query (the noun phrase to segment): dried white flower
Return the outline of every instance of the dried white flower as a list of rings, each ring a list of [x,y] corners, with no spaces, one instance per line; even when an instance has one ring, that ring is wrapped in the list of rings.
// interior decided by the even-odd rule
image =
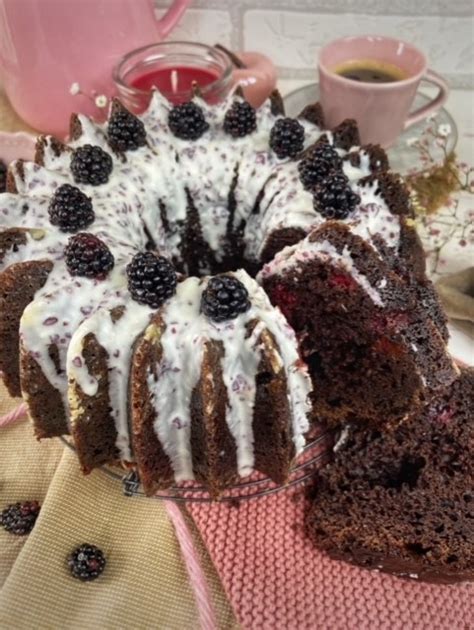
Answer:
[[[440,137],[445,137],[449,136],[451,132],[451,128],[450,124],[441,124],[440,126],[439,124],[437,131],[437,135],[442,136]]]
[[[71,95],[78,95],[81,91],[81,89],[79,83],[75,82],[71,84],[70,89],[69,91]]]
[[[406,144],[409,148],[410,147],[416,144],[418,140],[418,138],[416,137],[411,137],[406,140]]]
[[[106,96],[104,95],[99,95],[95,97],[95,105],[99,108],[104,108],[107,106],[108,102],[108,100]]]

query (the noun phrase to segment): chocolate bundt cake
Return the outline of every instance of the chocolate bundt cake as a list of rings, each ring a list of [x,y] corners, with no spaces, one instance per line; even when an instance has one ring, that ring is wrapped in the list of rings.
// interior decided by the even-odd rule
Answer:
[[[442,583],[474,580],[474,368],[466,368],[449,388],[432,399],[425,408],[392,431],[366,431],[359,426],[348,426],[336,450],[335,461],[320,472],[307,520],[308,532],[315,544],[332,556],[368,568],[381,570],[405,577]]]
[[[396,341],[381,332],[381,350],[364,358],[364,370],[395,344],[403,360],[394,378],[379,376],[374,387],[394,388],[383,394],[397,401],[396,416],[436,385],[450,379],[452,369],[443,354],[444,322],[423,271],[423,254],[412,225],[408,196],[398,179],[387,174],[388,162],[382,149],[373,146],[359,147],[357,128],[350,120],[331,132],[323,130],[321,107],[309,105],[297,119],[286,118],[275,95],[256,112],[236,93],[214,107],[197,97],[187,104],[172,106],[156,91],[147,111],[137,118],[114,100],[107,123],[100,125],[83,116],[73,115],[68,145],[50,137],[39,137],[34,164],[19,160],[8,167],[8,193],[0,195],[0,369],[11,395],[24,395],[38,438],[72,434],[84,472],[107,462],[136,466],[148,493],[177,481],[198,479],[215,494],[238,477],[257,469],[281,483],[287,478],[294,457],[303,449],[314,405],[340,419],[328,386],[315,367],[318,331],[294,320],[296,337],[287,300],[299,299],[271,289],[269,298],[252,277],[288,245],[307,251],[306,235],[318,228],[334,234],[334,246],[356,257],[367,251],[371,269],[357,271],[356,285],[366,289],[365,273],[376,274],[379,282],[397,290],[391,299],[381,285],[368,292],[373,308],[366,307],[359,334],[363,335],[372,316],[374,328],[396,320]],[[414,319],[426,359],[425,338],[433,336],[433,363],[425,370],[410,337],[397,332]],[[422,292],[433,313],[422,330],[414,303],[414,290]],[[400,384],[412,365],[416,377],[404,396]],[[339,300],[348,274],[332,284],[333,300]],[[436,360],[441,368],[440,375],[427,375]],[[343,409],[360,410],[360,401],[351,406],[344,400]],[[336,334],[345,328],[341,309]],[[344,342],[331,337],[336,344],[335,357]],[[302,347],[311,371],[299,355]]]

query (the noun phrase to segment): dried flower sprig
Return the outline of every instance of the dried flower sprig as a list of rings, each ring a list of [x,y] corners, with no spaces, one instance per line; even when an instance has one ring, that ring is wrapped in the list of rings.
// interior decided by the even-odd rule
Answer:
[[[95,91],[93,91],[89,94],[83,91],[79,83],[75,82],[71,84],[69,91],[72,96],[81,95],[88,99],[99,109],[103,110],[108,106],[109,102],[109,98],[103,94],[99,94]]]
[[[463,190],[474,194],[474,167],[470,167],[466,164],[459,162],[454,152],[448,152],[448,141],[451,130],[450,124],[443,124],[436,127],[431,123],[418,139],[414,138],[408,141],[409,145],[418,150],[422,169],[415,169],[405,178],[409,187],[415,194],[420,208],[429,214],[434,213],[440,208],[448,204],[450,197],[454,192]],[[432,149],[433,145],[442,150],[443,159],[441,163],[433,156]]]

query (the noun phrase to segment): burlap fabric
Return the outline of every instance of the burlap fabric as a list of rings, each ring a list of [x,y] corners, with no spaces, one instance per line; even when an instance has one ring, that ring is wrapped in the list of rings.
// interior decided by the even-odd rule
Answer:
[[[197,613],[194,598],[172,525],[161,502],[143,498],[127,498],[121,492],[120,484],[98,471],[85,478],[80,473],[75,455],[58,440],[45,440],[40,444],[34,438],[29,421],[23,420],[0,430],[0,508],[17,500],[38,499],[42,505],[41,513],[31,534],[25,537],[17,537],[0,528],[0,629],[162,628],[179,630],[197,627]],[[102,576],[94,582],[83,583],[70,577],[66,562],[67,553],[83,542],[95,544],[105,552],[108,563]],[[224,594],[218,577],[195,529],[194,538],[208,582],[220,628],[233,628],[237,626],[229,603]],[[2,386],[0,390],[0,416],[18,402],[10,400]]]

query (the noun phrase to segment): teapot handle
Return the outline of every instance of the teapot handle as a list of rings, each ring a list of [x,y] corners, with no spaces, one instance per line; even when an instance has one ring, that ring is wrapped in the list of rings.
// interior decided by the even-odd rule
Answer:
[[[162,18],[157,20],[160,37],[165,38],[177,24],[184,13],[190,4],[192,0],[174,0],[169,8]]]

